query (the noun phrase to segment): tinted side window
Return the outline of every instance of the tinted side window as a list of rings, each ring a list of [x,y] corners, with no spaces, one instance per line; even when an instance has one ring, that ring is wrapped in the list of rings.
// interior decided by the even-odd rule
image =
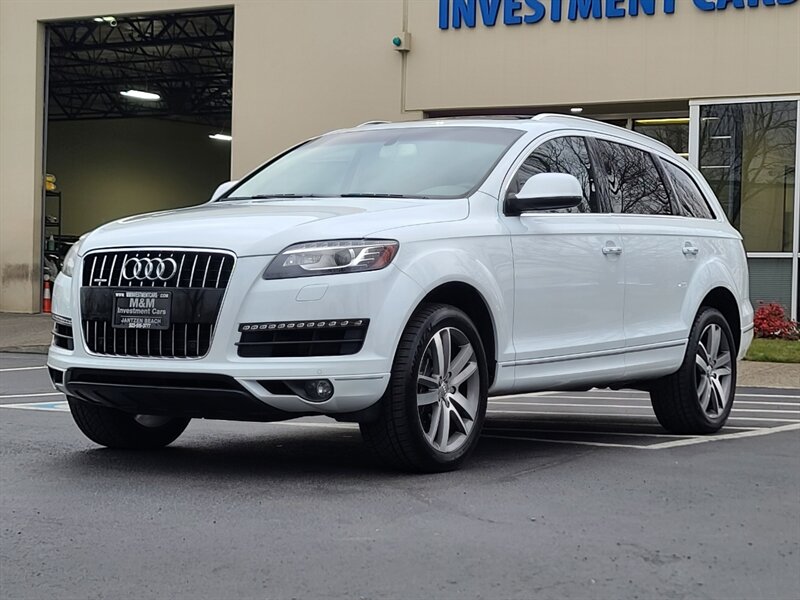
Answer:
[[[608,198],[613,212],[626,214],[667,215],[672,214],[670,198],[652,157],[649,153],[621,144],[596,139],[600,162],[598,177],[602,177]]]
[[[552,212],[597,212],[591,174],[591,164],[584,139],[579,137],[562,137],[545,142],[540,146],[526,159],[517,172],[509,187],[509,192],[517,193],[532,176],[542,173],[564,173],[573,175],[578,179],[583,188],[583,202],[576,207]]]
[[[677,204],[682,210],[683,215],[691,217],[712,219],[713,215],[701,192],[691,177],[681,168],[666,161],[662,161],[666,172],[671,181],[676,196]]]

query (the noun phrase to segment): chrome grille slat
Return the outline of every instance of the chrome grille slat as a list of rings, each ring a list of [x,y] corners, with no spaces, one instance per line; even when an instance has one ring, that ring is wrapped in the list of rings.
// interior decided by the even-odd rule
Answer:
[[[235,256],[223,251],[143,248],[138,250],[113,250],[91,253],[84,257],[82,283],[84,287],[151,288],[214,290],[226,289],[235,264]],[[123,329],[121,333],[111,325],[110,318],[104,319],[83,319],[84,342],[89,352],[102,355],[175,358],[198,358],[207,355],[216,325],[207,321],[198,323],[173,321],[168,330]],[[173,258],[179,265],[176,273],[168,280],[129,280],[124,277],[125,266],[130,258]],[[190,325],[195,325],[193,332],[189,332]]]

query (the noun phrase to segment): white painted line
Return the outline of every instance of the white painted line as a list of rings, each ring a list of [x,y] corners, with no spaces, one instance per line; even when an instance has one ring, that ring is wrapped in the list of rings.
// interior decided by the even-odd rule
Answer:
[[[4,368],[0,368],[0,372],[24,371],[31,370],[37,370],[46,369],[46,366],[35,366],[31,367],[24,367]]]
[[[62,412],[69,412],[68,402],[64,401],[58,401],[54,402],[42,402],[32,403],[10,404],[0,404],[0,408],[9,408],[27,410]]]
[[[538,415],[549,416],[547,415],[577,417],[588,416],[611,417],[617,418],[622,417],[627,417],[640,418],[650,415],[641,415],[612,413],[568,412],[546,411],[538,411],[528,410],[524,411],[502,410],[493,410],[486,413],[490,415],[508,414],[529,415],[533,416]],[[800,423],[800,419],[764,418],[731,416],[730,420],[760,421],[775,422]]]
[[[650,404],[650,397],[635,397],[631,396],[627,397],[597,396],[587,394],[585,395],[552,395],[549,399],[579,400],[586,401],[604,402],[609,401],[640,402]],[[755,400],[749,401],[740,399],[742,395],[737,394],[734,401],[738,404],[753,404],[757,405],[768,404],[779,404],[793,406],[800,406],[800,396],[780,396],[776,395],[772,396],[764,395],[752,397],[767,398],[790,399],[796,398],[799,402],[772,402],[764,400]],[[490,403],[500,400],[515,400],[520,401],[530,399],[531,395],[523,395],[519,396],[506,396],[493,398],[489,398]]]
[[[763,436],[787,431],[800,430],[800,423],[796,424],[788,425],[762,429],[754,431],[724,434],[708,437],[697,438],[693,440],[677,440],[669,442],[663,442],[649,446],[650,449],[659,450],[697,444],[744,438]]]
[[[770,398],[795,399],[800,399],[800,395],[794,395],[772,394],[751,394],[737,393],[736,396],[737,397]]]
[[[330,423],[316,423],[300,422],[278,421],[270,422],[263,423],[267,425],[282,426],[307,427],[335,428],[351,430],[358,428],[358,424]]]
[[[787,431],[800,430],[800,423],[729,434],[722,434],[713,436],[695,437],[688,439],[683,439],[647,445],[623,444],[566,440],[556,440],[544,438],[535,438],[512,436],[503,436],[489,435],[481,436],[496,439],[522,441],[532,441],[536,442],[603,447],[629,448],[643,450],[661,450],[692,445],[738,439],[743,438],[764,436]]]
[[[623,444],[599,442],[594,442],[571,440],[557,440],[545,438],[522,437],[512,436],[482,435],[482,438],[498,439],[502,440],[529,441],[560,444],[577,445],[601,447],[626,448],[643,449],[647,449],[648,446],[628,444]]]
[[[44,393],[40,393],[18,394],[4,395],[0,395],[0,399],[26,398],[31,397],[37,397],[60,396],[64,395],[60,392],[48,392]]]
[[[651,410],[650,406],[640,406],[607,404],[582,404],[527,402],[494,402],[493,404],[503,405],[522,406],[562,407],[589,408],[616,408],[646,410]],[[783,410],[761,409],[741,409],[733,408],[732,413],[742,412],[796,414],[800,416],[800,410]],[[576,411],[576,414],[587,414]]]
[[[542,429],[540,428],[514,428],[489,426],[485,431],[489,432],[504,431],[532,432],[539,433],[547,433],[577,435],[604,435],[626,437],[644,437],[667,438],[692,438],[697,436],[689,435],[668,434],[666,433],[618,432],[587,430]],[[749,430],[755,429],[753,428],[746,428]]]

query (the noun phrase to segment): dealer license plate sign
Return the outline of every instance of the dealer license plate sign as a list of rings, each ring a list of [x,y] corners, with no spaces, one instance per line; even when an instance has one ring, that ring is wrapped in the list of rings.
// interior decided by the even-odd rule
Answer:
[[[172,292],[167,291],[139,290],[115,291],[112,324],[114,328],[164,330],[170,327]]]

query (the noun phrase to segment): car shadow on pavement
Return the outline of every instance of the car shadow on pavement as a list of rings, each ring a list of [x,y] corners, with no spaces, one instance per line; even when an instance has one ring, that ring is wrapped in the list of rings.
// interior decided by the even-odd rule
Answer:
[[[381,463],[362,442],[356,429],[346,434],[317,431],[299,435],[238,435],[234,437],[195,436],[163,449],[148,451],[113,450],[97,447],[61,455],[59,467],[82,477],[99,475],[106,478],[150,477],[175,476],[185,482],[187,478],[235,480],[245,481],[263,477],[275,480],[302,481],[325,479],[375,480],[376,475],[390,479],[427,476],[397,471]],[[519,443],[513,440],[483,438],[461,470],[445,476],[458,477],[458,473],[478,474],[484,470],[496,475],[499,467],[508,472],[523,469],[535,469],[552,465],[554,461],[570,460],[588,453],[585,449],[534,442]]]

